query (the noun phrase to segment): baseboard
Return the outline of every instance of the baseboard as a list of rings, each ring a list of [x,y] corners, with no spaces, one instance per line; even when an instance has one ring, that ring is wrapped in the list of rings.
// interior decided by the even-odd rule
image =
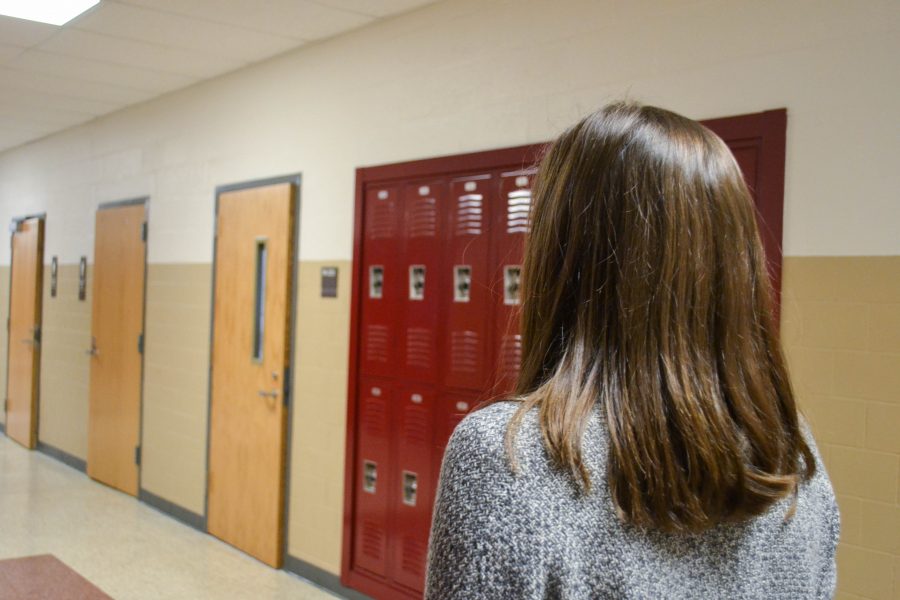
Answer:
[[[204,517],[156,495],[144,489],[140,489],[138,495],[139,500],[147,504],[161,512],[199,531],[206,533],[206,523]]]
[[[63,463],[72,468],[84,473],[86,470],[86,461],[71,454],[39,440],[36,446],[37,450]]]
[[[310,582],[347,600],[371,600],[371,598],[355,590],[345,587],[341,585],[339,576],[326,571],[289,554],[285,556],[283,568],[287,571],[293,573]]]

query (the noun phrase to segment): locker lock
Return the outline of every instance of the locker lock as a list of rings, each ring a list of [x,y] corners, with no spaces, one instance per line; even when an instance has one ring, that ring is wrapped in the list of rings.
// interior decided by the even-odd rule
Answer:
[[[381,266],[370,266],[369,281],[369,297],[373,299],[379,299],[383,297],[383,286],[384,268]]]
[[[416,473],[405,471],[403,473],[403,503],[410,506],[416,506],[417,488],[417,477]]]
[[[425,266],[421,265],[412,265],[409,269],[409,300],[424,300],[425,290]]]
[[[504,304],[511,305],[516,305],[520,303],[519,293],[520,291],[521,267],[517,265],[504,267]]]
[[[364,461],[363,476],[363,491],[369,493],[373,494],[376,492],[377,472],[377,464],[371,461]]]
[[[471,282],[471,267],[467,265],[458,265],[454,267],[454,280],[455,284],[454,293],[454,302],[469,302],[470,298]]]

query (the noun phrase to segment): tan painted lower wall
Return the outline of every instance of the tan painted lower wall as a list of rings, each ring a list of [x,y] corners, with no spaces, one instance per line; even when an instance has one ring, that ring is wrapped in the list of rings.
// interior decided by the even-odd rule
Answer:
[[[7,370],[7,364],[6,360],[8,348],[7,349],[8,331],[6,325],[6,319],[8,318],[9,290],[10,267],[8,266],[0,266],[0,316],[2,316],[2,323],[0,323],[0,357],[2,357],[0,380],[0,390],[4,399],[6,392]],[[6,410],[0,410],[0,423],[5,423]]]
[[[294,406],[292,430],[288,540],[290,554],[332,573],[340,573],[342,533],[344,454],[346,414],[347,371],[349,350],[351,261],[326,262],[301,262],[299,274],[295,355]],[[321,268],[325,266],[338,267],[338,298],[322,298],[320,292]]]
[[[145,358],[143,414],[141,488],[198,514],[203,514],[205,507],[206,473],[206,454],[212,265],[202,264],[152,264],[148,265],[145,328]]]
[[[864,598],[887,600],[900,598],[900,256],[888,257],[790,257],[785,260],[783,292],[783,339],[796,392],[813,428],[837,494],[842,517],[842,531],[838,557],[838,598]]]
[[[84,301],[78,300],[78,264],[58,266],[57,297],[51,298],[51,277],[49,265],[44,270],[41,375],[39,423],[39,440],[81,459],[86,459],[87,453],[88,401],[89,395],[90,357],[84,352],[90,347],[91,305],[91,267],[87,271],[87,295]]]

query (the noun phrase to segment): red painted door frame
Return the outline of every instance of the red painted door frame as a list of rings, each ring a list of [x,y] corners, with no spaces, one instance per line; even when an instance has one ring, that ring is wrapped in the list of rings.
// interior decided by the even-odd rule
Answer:
[[[365,283],[361,265],[364,224],[364,200],[367,186],[498,170],[527,168],[538,163],[547,144],[541,143],[509,148],[360,168],[356,172],[356,185],[351,310],[351,324],[345,452],[345,472],[341,580],[342,585],[378,598],[412,597],[407,590],[396,588],[352,568],[353,526],[356,454],[357,398],[359,379],[359,334],[361,301]],[[718,134],[732,148],[755,154],[755,177],[748,183],[754,195],[761,224],[760,228],[776,298],[776,323],[781,280],[786,118],[786,109],[777,109],[759,113],[701,121]]]

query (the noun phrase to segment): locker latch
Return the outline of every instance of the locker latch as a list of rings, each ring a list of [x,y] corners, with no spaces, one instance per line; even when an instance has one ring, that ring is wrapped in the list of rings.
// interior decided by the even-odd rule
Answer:
[[[467,265],[458,265],[454,267],[454,302],[469,302],[470,298],[471,282],[471,267]]]
[[[363,476],[363,491],[369,493],[373,494],[376,492],[377,472],[377,466],[375,462],[369,461],[364,461]]]
[[[517,265],[504,267],[504,304],[509,305],[518,305],[520,302],[520,287],[521,267]]]
[[[409,300],[424,300],[425,292],[425,265],[411,265],[409,269]]]
[[[369,297],[372,299],[379,299],[383,297],[383,288],[384,268],[381,266],[371,266],[369,272]]]
[[[416,506],[417,486],[417,477],[416,473],[405,471],[403,473],[403,503],[410,506]]]

